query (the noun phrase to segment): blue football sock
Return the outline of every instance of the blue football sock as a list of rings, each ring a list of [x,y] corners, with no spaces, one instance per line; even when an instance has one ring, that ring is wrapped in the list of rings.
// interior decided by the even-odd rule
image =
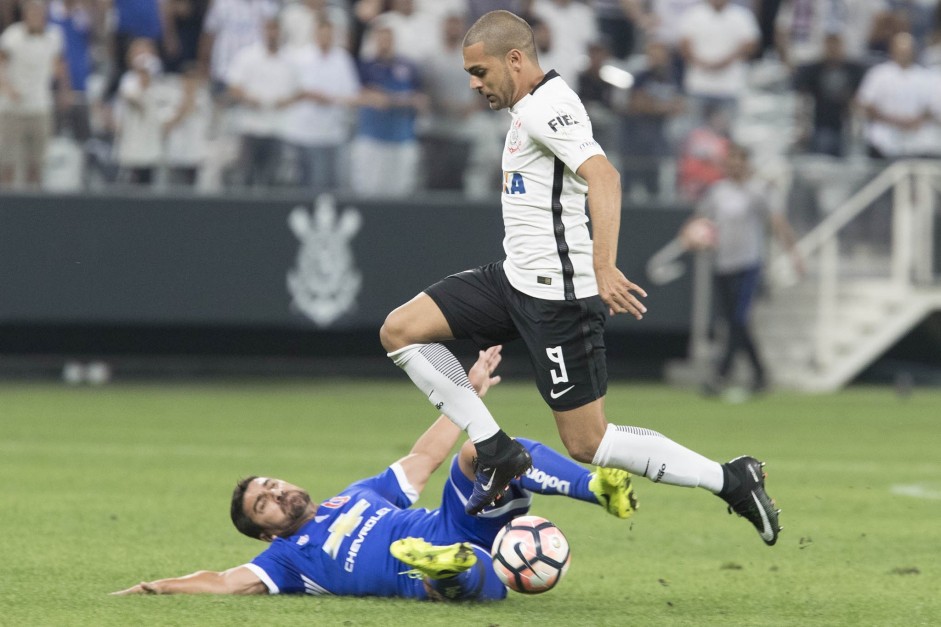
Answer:
[[[446,600],[456,601],[463,600],[499,600],[506,597],[506,588],[493,571],[490,554],[475,545],[474,550],[477,556],[477,563],[469,569],[455,576],[436,580],[426,580],[429,586]]]
[[[524,476],[512,482],[527,490],[539,494],[567,496],[598,505],[598,499],[588,487],[592,474],[584,467],[541,443],[524,438],[515,439],[525,446],[532,456],[533,466]]]

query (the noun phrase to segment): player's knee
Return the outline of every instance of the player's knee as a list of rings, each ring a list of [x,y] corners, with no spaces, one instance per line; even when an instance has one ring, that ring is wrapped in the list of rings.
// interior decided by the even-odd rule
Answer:
[[[568,453],[575,460],[586,463],[592,462],[604,436],[606,427],[604,420],[597,421],[587,416],[582,416],[577,420],[560,423],[559,434]]]
[[[397,309],[388,315],[380,329],[380,341],[384,349],[388,352],[392,352],[410,344],[407,337],[407,329],[405,317]]]
[[[585,463],[591,463],[601,442],[589,437],[579,437],[577,438],[572,438],[564,443],[570,456],[577,461]]]

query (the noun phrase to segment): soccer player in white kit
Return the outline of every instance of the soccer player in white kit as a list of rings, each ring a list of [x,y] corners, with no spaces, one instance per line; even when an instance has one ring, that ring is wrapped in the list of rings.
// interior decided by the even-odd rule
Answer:
[[[702,487],[722,497],[735,512],[751,521],[767,545],[775,544],[780,528],[776,506],[764,490],[763,463],[745,455],[725,464],[717,463],[649,429],[608,424],[604,408],[607,380],[603,331],[607,316],[628,313],[641,320],[646,309],[638,298],[647,294],[618,271],[616,260],[621,208],[620,176],[592,135],[591,121],[578,97],[557,73],[540,69],[530,26],[508,11],[493,11],[482,16],[470,29],[464,39],[464,68],[470,75],[470,87],[486,98],[492,110],[508,108],[511,118],[502,159],[504,180],[502,196],[505,260],[444,278],[389,314],[379,334],[385,350],[442,413],[467,432],[477,449],[476,480],[467,513],[477,513],[498,498],[511,479],[526,470],[531,462],[524,448],[506,435],[474,392],[455,356],[439,342],[467,337],[483,348],[521,338],[528,347],[539,390],[554,414],[562,441],[573,459],[644,475],[652,481],[687,487]],[[588,230],[585,198],[593,223],[594,242]]]

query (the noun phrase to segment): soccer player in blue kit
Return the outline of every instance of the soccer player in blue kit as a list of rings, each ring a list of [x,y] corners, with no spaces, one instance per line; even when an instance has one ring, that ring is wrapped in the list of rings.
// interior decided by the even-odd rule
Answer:
[[[305,490],[279,479],[252,476],[238,482],[231,501],[231,519],[241,533],[271,543],[268,548],[247,564],[219,572],[199,571],[186,576],[144,582],[114,594],[292,594],[404,597],[421,599],[496,600],[506,597],[506,589],[492,569],[489,548],[499,530],[513,518],[529,511],[532,493],[559,495],[603,506],[619,518],[627,518],[637,506],[626,471],[601,469],[595,474],[536,441],[519,439],[533,458],[533,469],[513,483],[500,503],[475,517],[465,513],[465,504],[472,491],[474,447],[469,441],[453,459],[439,509],[411,508],[433,472],[447,458],[461,432],[443,415],[416,441],[409,454],[375,476],[355,482],[339,494],[316,505]],[[468,378],[482,396],[499,378],[492,375],[500,360],[500,346],[482,351]]]

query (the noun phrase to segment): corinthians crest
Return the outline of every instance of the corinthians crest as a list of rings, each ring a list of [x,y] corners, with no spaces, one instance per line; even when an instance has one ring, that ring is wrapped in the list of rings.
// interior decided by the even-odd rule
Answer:
[[[287,287],[293,299],[291,305],[320,326],[328,326],[353,307],[362,283],[361,273],[356,269],[350,243],[360,228],[362,220],[360,212],[354,208],[348,208],[339,216],[334,198],[326,194],[318,197],[314,210],[310,212],[303,206],[295,207],[288,216],[289,227],[300,242],[295,268],[287,273]]]

